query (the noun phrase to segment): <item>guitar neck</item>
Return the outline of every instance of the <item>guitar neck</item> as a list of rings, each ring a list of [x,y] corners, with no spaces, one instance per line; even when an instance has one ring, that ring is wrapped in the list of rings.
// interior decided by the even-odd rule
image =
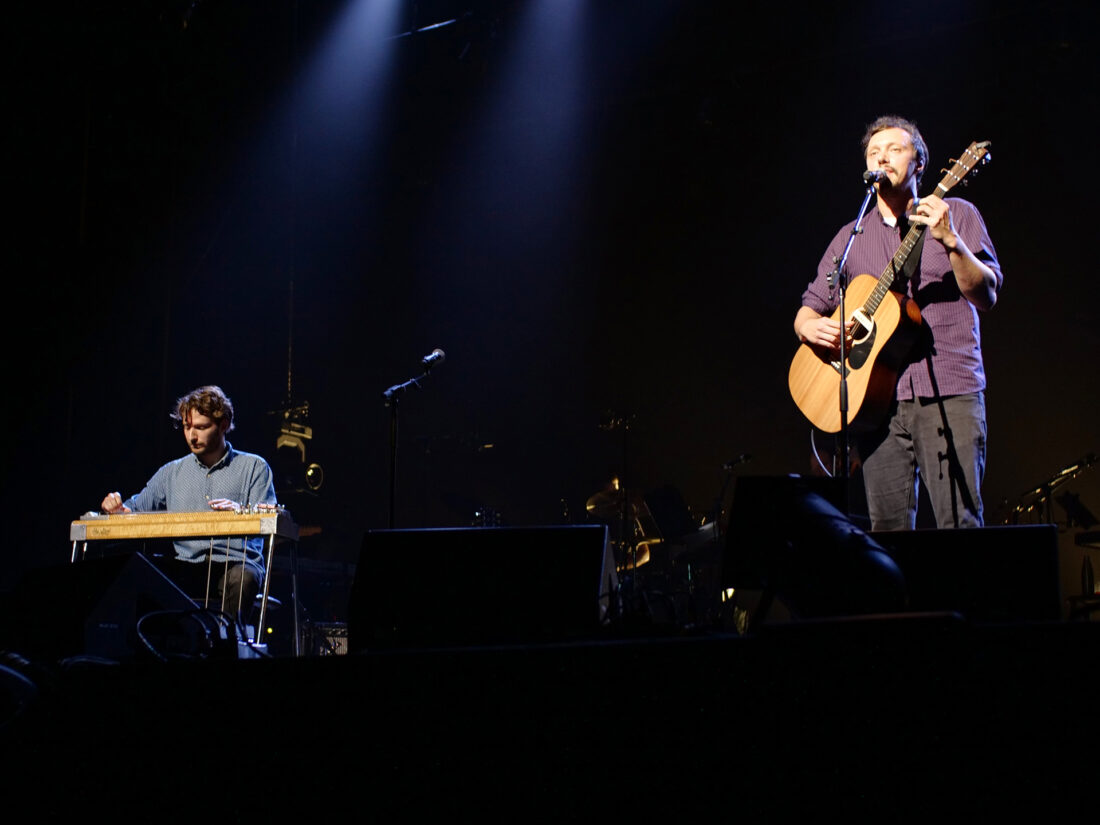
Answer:
[[[898,273],[902,271],[910,255],[918,244],[926,228],[925,224],[914,224],[906,235],[892,259],[879,277],[876,287],[872,291],[864,305],[864,310],[869,316],[875,313],[880,303],[892,286]]]

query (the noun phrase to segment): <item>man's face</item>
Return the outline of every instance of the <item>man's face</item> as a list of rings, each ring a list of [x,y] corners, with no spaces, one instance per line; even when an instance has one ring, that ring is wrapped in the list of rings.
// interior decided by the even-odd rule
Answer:
[[[869,171],[883,171],[888,177],[879,184],[880,188],[909,189],[916,181],[916,175],[919,169],[918,158],[911,136],[906,130],[899,128],[887,128],[875,133],[871,138],[866,149],[866,166]]]
[[[195,410],[188,410],[183,421],[183,428],[184,436],[192,453],[208,466],[220,459],[226,448],[225,433],[228,428],[228,422],[224,420],[221,426],[213,419]]]

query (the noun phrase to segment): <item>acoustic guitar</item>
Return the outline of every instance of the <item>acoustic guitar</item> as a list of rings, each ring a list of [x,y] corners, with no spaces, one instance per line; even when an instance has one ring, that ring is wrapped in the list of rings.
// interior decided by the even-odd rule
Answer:
[[[886,414],[894,394],[899,370],[910,352],[921,323],[920,311],[915,302],[890,287],[919,243],[927,226],[915,223],[903,239],[896,253],[878,278],[865,274],[853,278],[848,287],[845,301],[853,327],[853,340],[846,355],[845,372],[848,382],[849,422],[853,430],[873,426]],[[814,426],[823,431],[833,433],[840,431],[839,391],[841,372],[838,350],[804,344],[798,348],[789,371],[789,386],[793,401]],[[976,166],[988,160],[990,142],[972,142],[960,159],[956,160],[934,190],[941,199]],[[839,320],[839,307],[831,319]]]

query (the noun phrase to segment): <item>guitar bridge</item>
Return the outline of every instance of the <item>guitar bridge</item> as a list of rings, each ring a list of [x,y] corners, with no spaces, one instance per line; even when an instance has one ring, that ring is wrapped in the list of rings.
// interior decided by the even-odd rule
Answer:
[[[840,360],[831,360],[830,364],[837,373],[846,377],[852,369],[860,369],[866,362],[875,340],[875,324],[862,307],[852,313],[850,320],[853,325],[852,334],[852,344],[847,353],[847,368],[842,373],[842,366]]]
[[[857,345],[863,343],[873,331],[874,323],[867,315],[862,307],[852,313],[851,320],[855,325],[852,331],[853,344]]]

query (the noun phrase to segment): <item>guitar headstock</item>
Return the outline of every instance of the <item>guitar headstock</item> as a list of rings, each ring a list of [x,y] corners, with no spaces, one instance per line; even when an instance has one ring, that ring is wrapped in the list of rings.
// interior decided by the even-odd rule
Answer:
[[[953,164],[951,168],[943,170],[945,175],[936,188],[936,194],[941,197],[957,184],[961,183],[965,184],[965,179],[968,174],[977,174],[977,167],[988,163],[991,159],[989,148],[992,144],[988,141],[972,142],[959,159],[951,159]]]

